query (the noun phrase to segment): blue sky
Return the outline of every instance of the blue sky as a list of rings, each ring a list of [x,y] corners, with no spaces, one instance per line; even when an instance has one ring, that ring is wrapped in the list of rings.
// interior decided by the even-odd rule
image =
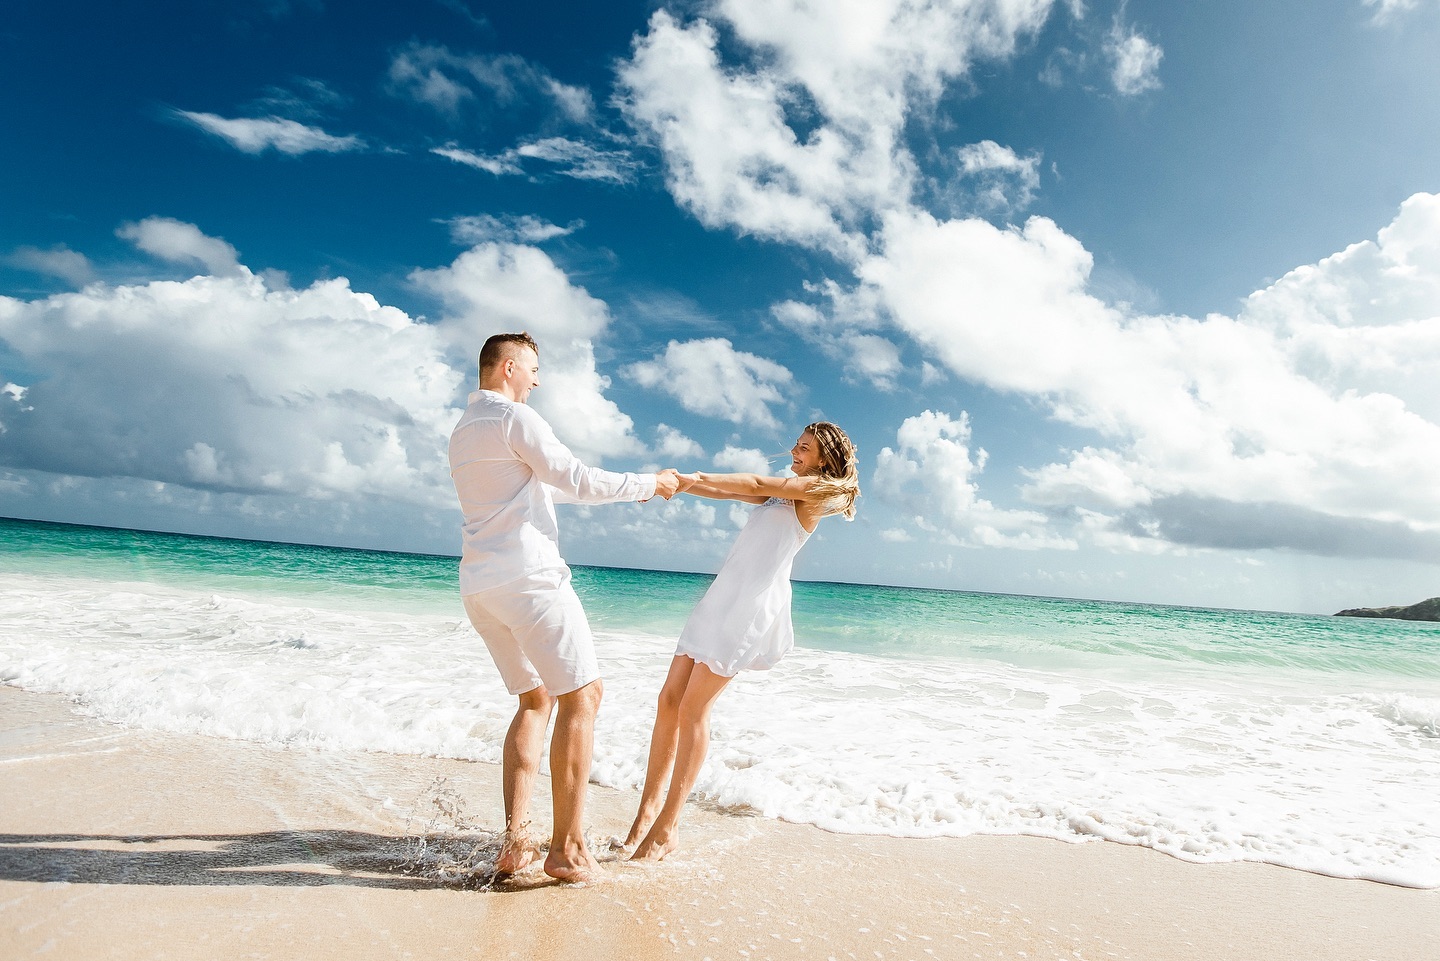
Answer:
[[[828,522],[796,569],[806,578],[1303,611],[1420,600],[1440,581],[1440,65],[1440,5],[1430,0],[1176,4],[909,0],[582,5],[434,0],[388,5],[217,2],[20,5],[0,31],[0,356],[0,515],[393,549],[454,552],[459,532],[442,454],[486,333],[526,327],[542,340],[542,386],[533,401],[579,453],[608,467],[758,468],[815,417],[839,421],[860,444],[865,497],[856,523]],[[567,556],[579,563],[714,570],[740,518],[725,505],[677,501],[566,512]]]

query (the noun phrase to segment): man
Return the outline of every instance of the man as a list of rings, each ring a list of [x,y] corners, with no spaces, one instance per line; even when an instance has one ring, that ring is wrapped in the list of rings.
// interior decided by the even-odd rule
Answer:
[[[526,404],[531,391],[540,385],[538,347],[528,333],[494,335],[485,342],[479,358],[479,385],[451,436],[449,450],[451,472],[464,516],[460,587],[467,615],[486,645],[508,689],[520,702],[505,739],[502,772],[506,830],[495,872],[504,877],[537,859],[539,851],[526,832],[527,815],[550,715],[558,708],[550,753],[554,826],[544,872],[563,881],[586,881],[600,871],[585,842],[582,821],[593,747],[594,722],[603,691],[588,621],[570,582],[570,571],[560,555],[554,501],[594,504],[646,500],[657,494],[667,499],[678,490],[678,476],[673,469],[654,474],[614,473],[585,466],[558,440],[545,420]]]

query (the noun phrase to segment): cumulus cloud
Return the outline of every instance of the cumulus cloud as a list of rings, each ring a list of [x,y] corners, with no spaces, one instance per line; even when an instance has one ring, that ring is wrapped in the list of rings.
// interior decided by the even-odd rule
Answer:
[[[488,336],[499,332],[528,330],[541,346],[541,384],[529,401],[549,420],[559,437],[583,459],[598,464],[607,456],[640,455],[645,449],[633,433],[633,420],[604,394],[610,383],[596,368],[594,344],[609,326],[609,308],[582,288],[571,284],[564,272],[541,249],[518,244],[487,241],[465,252],[447,267],[413,272],[410,280],[442,299],[446,313],[437,327],[452,345],[452,356],[473,371],[478,350]]]
[[[312,497],[375,496],[432,504],[448,502],[443,440],[459,411],[454,406],[459,376],[443,359],[443,345],[435,330],[350,289],[344,280],[323,281],[301,291],[268,289],[264,280],[241,267],[228,275],[115,287],[93,284],[83,291],[29,302],[0,297],[0,335],[37,375],[22,391],[0,395],[0,421],[7,428],[2,460],[9,467],[86,477],[130,477],[213,490]]]
[[[988,455],[982,448],[971,452],[971,430],[968,415],[963,411],[958,418],[928,410],[905,420],[896,432],[896,447],[884,447],[877,456],[872,488],[877,498],[898,507],[920,529],[966,546],[1026,548],[1074,548],[1075,543],[1048,531],[1046,515],[1035,511],[1002,509],[980,496],[976,477],[983,471]],[[886,537],[890,540],[901,540],[906,536],[902,528]]]
[[[758,449],[737,447],[733,445],[728,445],[715,455],[712,462],[718,468],[725,472],[769,475],[773,473],[770,464],[770,458]]]
[[[1161,48],[1130,27],[1124,26],[1117,20],[1105,45],[1105,53],[1111,65],[1111,80],[1117,92],[1125,96],[1133,96],[1161,87],[1157,72],[1164,52]]]
[[[1077,239],[1043,216],[1007,226],[921,208],[927,186],[905,139],[948,83],[963,80],[979,59],[1006,57],[1045,23],[1049,2],[950,3],[939,0],[891,0],[824,6],[793,0],[716,0],[695,20],[658,10],[618,71],[618,99],[627,119],[661,153],[672,197],[703,224],[832,253],[854,281],[825,281],[771,308],[776,321],[845,364],[848,376],[886,387],[899,381],[902,351],[919,350],[922,384],[945,374],[1020,398],[1085,433],[1075,448],[1029,466],[1022,490],[1028,510],[1001,510],[974,490],[983,459],[970,452],[968,420],[919,419],[890,452],[877,479],[920,518],[929,463],[962,480],[933,492],[943,510],[925,522],[964,543],[1085,541],[1127,551],[1234,546],[1427,557],[1440,516],[1440,383],[1437,200],[1425,194],[1412,198],[1378,238],[1296,271],[1250,298],[1235,316],[1171,317],[1107,299],[1092,281],[1093,257]],[[1105,69],[1116,93],[1131,98],[1160,86],[1161,46],[1123,18],[1081,39],[1088,52],[1061,56],[1063,72]],[[1039,159],[985,140],[954,155],[955,168],[992,212],[1019,210],[1037,190]],[[773,421],[717,397],[725,378],[669,351],[626,374],[736,423]],[[733,398],[750,397],[743,376]]]
[[[63,244],[46,249],[24,246],[17,248],[5,260],[12,266],[61,279],[77,287],[83,286],[95,278],[93,267],[85,256]]]
[[[160,259],[174,263],[202,267],[212,274],[223,276],[237,276],[245,273],[239,262],[238,253],[234,247],[222,239],[205,235],[196,225],[165,217],[150,217],[141,221],[124,224],[116,230],[116,236],[130,241],[139,249]]]
[[[1021,38],[1037,32],[1050,11],[1050,0],[997,0],[978,9],[969,4],[904,0],[853,0],[840,8],[791,0],[729,0],[709,8],[716,22],[700,19],[685,24],[665,10],[657,11],[619,72],[620,103],[628,119],[661,149],[672,196],[704,223],[827,250],[849,259],[864,248],[863,231],[876,213],[906,204],[914,189],[915,165],[903,143],[903,126],[916,105],[934,102],[948,80],[965,75],[977,59],[1007,56]],[[721,28],[758,56],[748,65],[721,63]]]
[[[1316,550],[1300,522],[1257,524],[1249,516],[1269,505],[1287,505],[1286,517],[1309,517],[1310,528],[1334,531],[1325,544],[1374,556],[1414,556],[1440,528],[1440,493],[1427,479],[1440,473],[1440,430],[1433,373],[1440,337],[1440,198],[1418,194],[1374,243],[1359,244],[1256,293],[1237,317],[1192,318],[1143,315],[1105,304],[1085,290],[1092,260],[1081,244],[1043,217],[1004,230],[979,220],[941,222],[915,211],[888,219],[881,249],[858,272],[891,319],[956,374],[973,382],[1034,398],[1057,419],[1095,432],[1107,440],[1071,453],[1067,459],[1032,469],[1023,493],[1033,505],[1133,546],[1137,539],[1204,546],[1237,541],[1237,532],[1215,531],[1201,538],[1193,521],[1201,507],[1219,527],[1234,523],[1271,547]]]
[[[693,413],[770,428],[780,426],[769,406],[784,401],[782,390],[790,386],[794,376],[784,366],[753,354],[736,350],[729,340],[720,337],[682,342],[670,341],[665,351],[651,360],[632,364],[623,371],[626,377],[643,387],[660,390],[676,398],[685,409]]]
[[[249,511],[252,497],[283,507],[312,500],[369,503],[374,497],[429,508],[454,505],[445,456],[447,437],[475,380],[475,355],[484,337],[498,330],[530,329],[542,343],[542,388],[533,395],[537,406],[582,457],[643,453],[624,414],[602,395],[609,382],[595,370],[592,345],[609,320],[605,305],[574,286],[542,251],[514,244],[482,243],[442,269],[415,272],[414,281],[445,299],[446,313],[439,323],[420,322],[335,278],[302,289],[278,288],[243,265],[230,245],[179,221],[151,218],[121,227],[121,234],[162,259],[199,264],[212,272],[186,280],[112,286],[93,282],[82,291],[29,301],[0,296],[0,338],[26,373],[0,387],[0,464],[16,477],[111,478],[220,494]]]
[[[178,110],[174,114],[202,130],[224,140],[242,152],[257,155],[268,149],[293,156],[314,152],[338,153],[359,150],[365,147],[364,141],[355,135],[334,136],[319,128],[281,117],[247,118],[225,118],[215,114]]]
[[[678,430],[661,422],[656,428],[656,438],[652,450],[656,456],[667,462],[676,462],[694,460],[704,457],[704,450],[698,443]]]
[[[1416,194],[1403,203],[1394,221],[1379,232],[1376,240],[1359,242],[1313,265],[1301,266],[1247,299],[1239,315],[1240,322],[1261,328],[1283,341],[1298,373],[1335,391],[1390,394],[1402,399],[1406,407],[1433,423],[1440,423],[1440,338],[1440,210],[1440,195]]]

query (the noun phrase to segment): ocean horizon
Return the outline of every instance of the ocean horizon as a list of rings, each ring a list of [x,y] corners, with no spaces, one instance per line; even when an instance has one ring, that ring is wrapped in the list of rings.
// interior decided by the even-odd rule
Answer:
[[[1026,834],[1079,842],[1102,839],[1150,847],[1191,861],[1263,861],[1318,873],[1440,888],[1440,624],[814,581],[794,582],[797,649],[773,671],[743,675],[715,708],[712,753],[697,785],[698,798],[736,816],[774,817],[843,832],[905,836]],[[257,741],[284,748],[356,749],[495,762],[514,706],[460,609],[453,557],[5,519],[0,525],[0,683],[68,697],[96,718],[133,727]],[[597,727],[593,782],[623,789],[639,788],[656,696],[682,623],[711,578],[706,574],[573,565],[575,584],[595,628],[607,690]]]

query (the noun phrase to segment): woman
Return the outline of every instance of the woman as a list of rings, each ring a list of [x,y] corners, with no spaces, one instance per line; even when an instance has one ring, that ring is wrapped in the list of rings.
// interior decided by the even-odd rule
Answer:
[[[791,451],[794,477],[699,473],[681,476],[681,491],[712,498],[738,500],[758,505],[739,534],[719,573],[685,625],[660,696],[640,806],[623,847],[634,850],[631,860],[661,860],[678,846],[678,823],[682,808],[696,781],[708,749],[710,712],[718,696],[740,670],[769,670],[788,652],[794,642],[790,616],[790,575],[793,559],[823,517],[838,513],[853,519],[859,489],[855,447],[842,429],[832,423],[820,422],[808,425]]]

